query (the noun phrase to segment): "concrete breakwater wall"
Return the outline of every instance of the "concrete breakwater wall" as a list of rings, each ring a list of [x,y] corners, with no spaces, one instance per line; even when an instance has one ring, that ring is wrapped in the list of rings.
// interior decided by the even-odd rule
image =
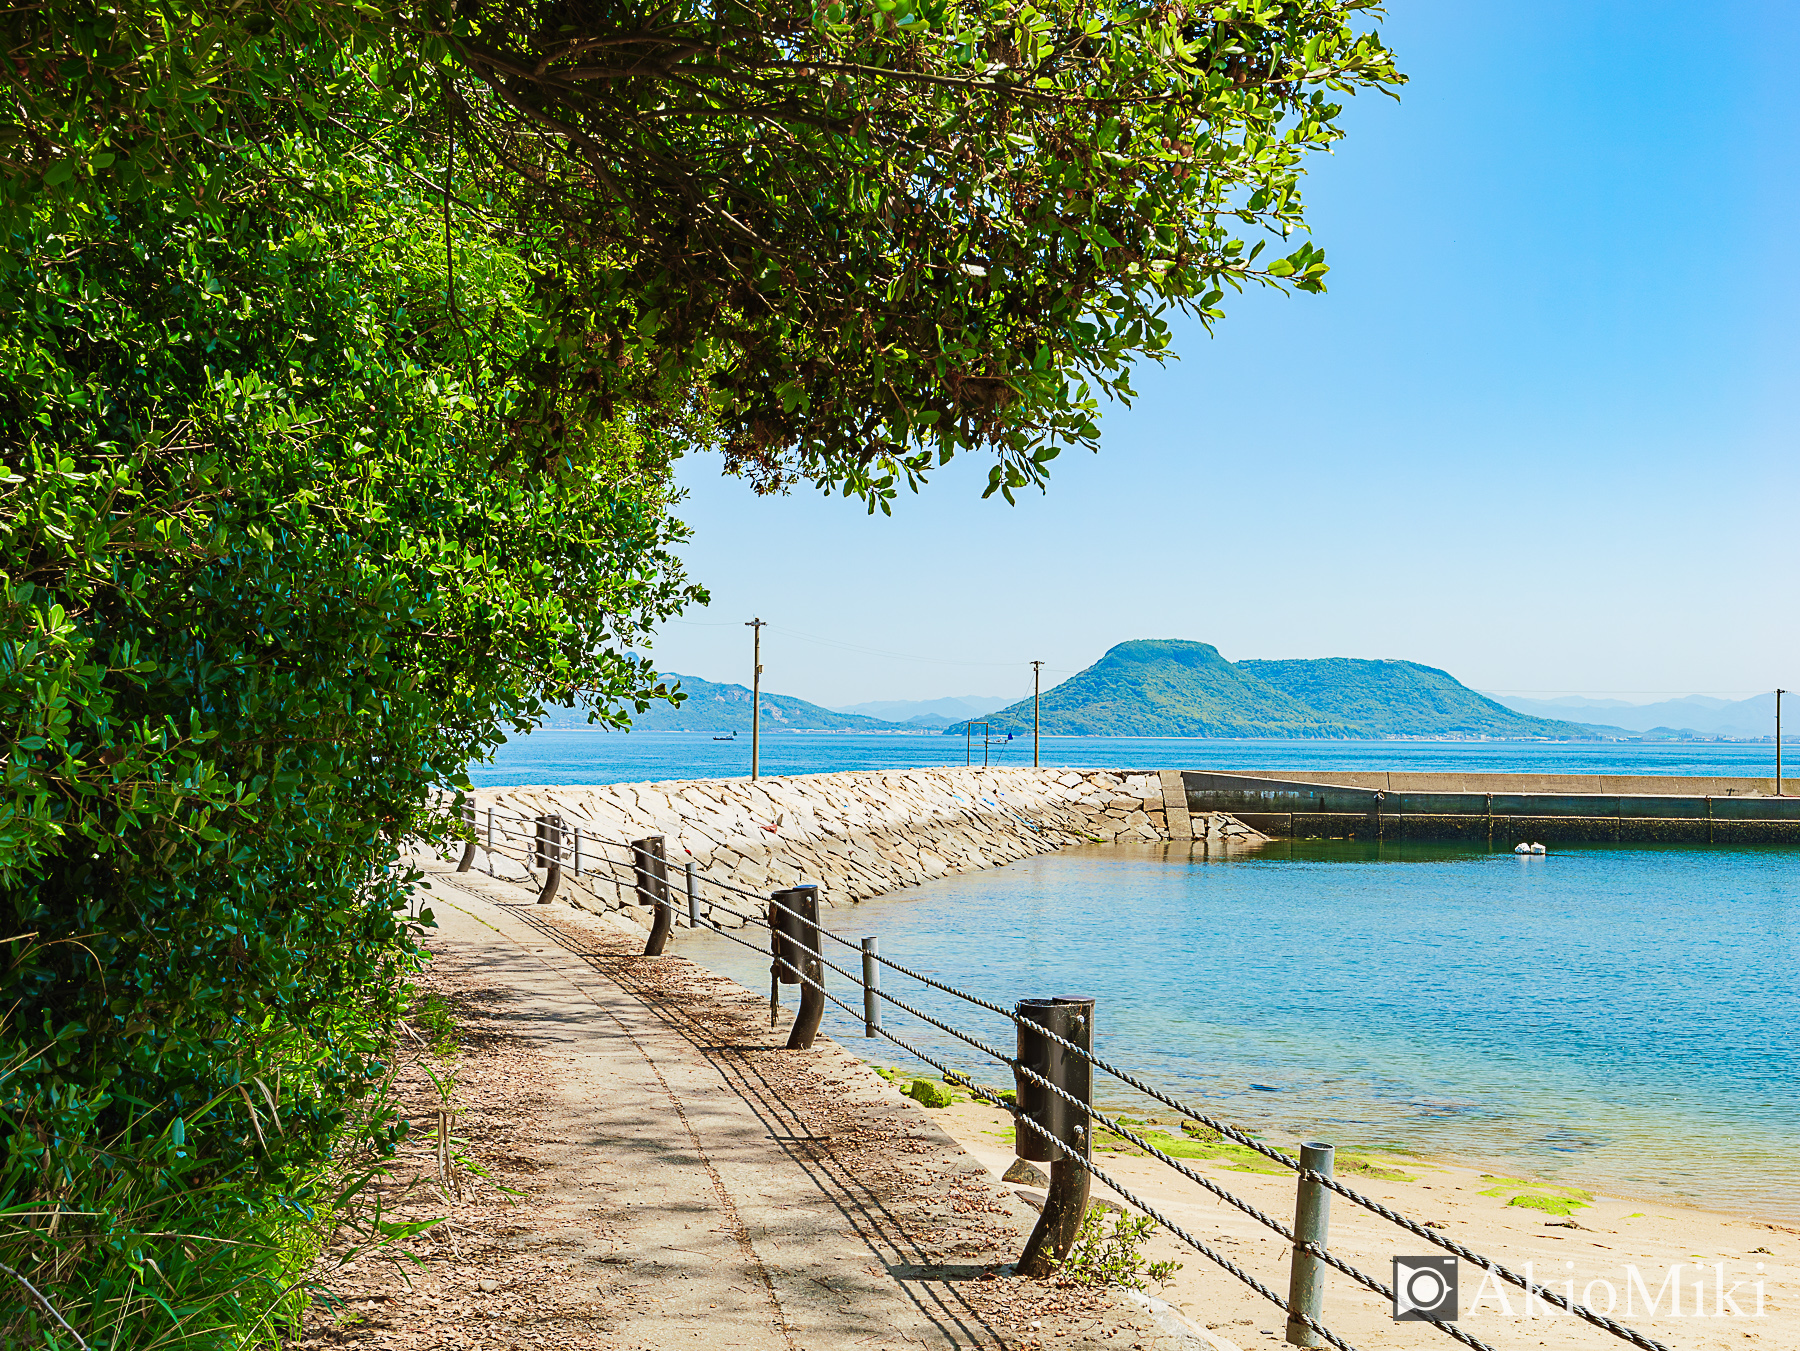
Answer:
[[[1226,811],[1268,835],[1289,837],[1459,840],[1510,845],[1524,839],[1548,842],[1800,843],[1800,797],[1776,796],[1774,780],[1741,778],[1669,778],[1646,776],[1445,775],[1336,772],[1292,777],[1186,771],[1181,775],[1190,811]]]
[[[1664,797],[1772,797],[1778,793],[1773,778],[1708,776],[1490,773],[1476,772],[1423,772],[1380,770],[1343,771],[1323,770],[1291,771],[1267,770],[1263,771],[1222,771],[1213,777],[1235,780],[1254,780],[1353,788],[1394,793],[1536,794],[1594,796],[1637,795]],[[1789,792],[1800,792],[1800,782],[1790,775],[1783,781]],[[1200,771],[1183,771],[1196,786],[1206,776]]]
[[[587,786],[528,786],[478,790],[475,795],[477,839],[483,836],[489,806],[513,848],[478,857],[478,865],[520,878],[527,871],[517,861],[527,829],[517,818],[555,814],[569,830],[582,829],[584,856],[578,873],[572,858],[563,865],[563,894],[576,903],[644,916],[637,907],[630,859],[616,844],[652,835],[663,835],[673,886],[690,860],[702,876],[759,894],[805,880],[819,884],[827,904],[844,904],[937,878],[988,868],[1077,844],[1189,840],[1220,844],[1264,838],[1224,814],[1189,814],[1179,774],[993,767],[851,772],[744,780],[709,780]]]

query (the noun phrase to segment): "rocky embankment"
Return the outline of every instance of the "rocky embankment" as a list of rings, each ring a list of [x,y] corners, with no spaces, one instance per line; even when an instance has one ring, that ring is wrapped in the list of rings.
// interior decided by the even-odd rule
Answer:
[[[851,902],[945,876],[981,870],[1078,844],[1177,842],[1211,846],[1265,838],[1224,813],[1188,816],[1179,775],[1028,768],[951,768],[837,773],[744,780],[711,780],[594,786],[529,786],[476,791],[478,834],[488,806],[522,844],[524,818],[553,815],[582,832],[582,868],[564,864],[563,895],[578,904],[639,915],[625,841],[663,835],[673,886],[690,860],[701,877],[760,894],[802,881],[818,883],[828,904]],[[524,876],[517,849],[496,851],[492,864],[506,875]],[[730,901],[729,896],[702,885],[702,899]]]

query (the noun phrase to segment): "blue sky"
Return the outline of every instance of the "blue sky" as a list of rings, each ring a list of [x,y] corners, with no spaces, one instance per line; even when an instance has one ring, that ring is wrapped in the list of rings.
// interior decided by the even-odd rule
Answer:
[[[1215,643],[1227,657],[1394,656],[1442,667],[1479,689],[1652,697],[1800,684],[1795,602],[1797,264],[1791,241],[1800,191],[1800,127],[1788,94],[1800,43],[1800,5],[1748,1],[1714,4],[1398,0],[1383,27],[1411,80],[1400,103],[1364,95],[1347,114],[1351,135],[1310,172],[1310,220],[1332,267],[1326,296],[1240,298],[1214,336],[1183,328],[1179,363],[1141,373],[1137,404],[1107,411],[1100,455],[1065,453],[1045,497],[979,501],[984,464],[954,465],[889,520],[808,491],[760,500],[705,455],[684,462],[689,569],[714,593],[714,605],[666,627],[653,651],[663,669],[748,683],[750,616],[765,618],[765,687],[823,702],[1029,692],[1032,657],[1060,679],[1130,637],[1184,637]]]

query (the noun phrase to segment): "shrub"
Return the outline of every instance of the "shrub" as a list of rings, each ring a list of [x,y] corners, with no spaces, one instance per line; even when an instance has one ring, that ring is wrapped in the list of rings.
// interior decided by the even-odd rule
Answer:
[[[1094,1205],[1087,1211],[1069,1254],[1057,1267],[1057,1279],[1064,1284],[1114,1287],[1143,1290],[1151,1280],[1165,1286],[1182,1264],[1174,1261],[1149,1262],[1141,1251],[1143,1242],[1158,1228],[1149,1216],[1132,1217]],[[1109,1213],[1114,1217],[1109,1228],[1106,1217]]]
[[[666,693],[628,647],[691,594],[667,548],[682,532],[668,514],[671,441],[646,405],[558,431],[558,408],[520,393],[523,370],[556,338],[526,321],[531,262],[468,227],[446,242],[438,204],[416,193],[403,126],[378,154],[274,101],[257,122],[215,127],[187,164],[184,193],[148,191],[125,203],[71,186],[12,212],[0,287],[0,713],[11,735],[0,768],[0,1261],[31,1280],[93,1346],[230,1343],[272,1333],[333,1201],[331,1156],[349,1128],[392,1139],[396,1121],[359,1112],[381,1082],[406,976],[418,961],[399,852],[407,836],[441,838],[452,826],[439,790],[559,697],[621,722],[620,705]],[[367,75],[297,55],[294,80],[353,121],[382,122]],[[20,1292],[0,1321],[7,1342],[65,1337],[53,1316]],[[458,339],[475,324],[486,330],[478,361]],[[462,276],[453,306],[444,259],[448,247]]]

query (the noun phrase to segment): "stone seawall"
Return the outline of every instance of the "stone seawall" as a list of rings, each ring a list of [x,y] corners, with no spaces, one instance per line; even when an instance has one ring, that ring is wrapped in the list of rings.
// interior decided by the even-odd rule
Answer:
[[[672,887],[681,892],[681,870],[691,860],[700,876],[760,894],[804,880],[819,884],[827,904],[844,904],[934,879],[984,869],[1077,844],[1190,840],[1219,844],[1265,838],[1224,813],[1189,813],[1178,774],[992,767],[850,772],[800,776],[585,786],[528,786],[476,791],[478,837],[490,805],[515,841],[511,853],[479,854],[477,864],[522,879],[523,828],[514,818],[553,814],[582,832],[584,857],[578,874],[571,859],[564,866],[563,895],[578,904],[644,916],[635,904],[632,869],[620,843],[652,835],[664,836]],[[753,903],[702,885],[702,899],[753,908]]]

